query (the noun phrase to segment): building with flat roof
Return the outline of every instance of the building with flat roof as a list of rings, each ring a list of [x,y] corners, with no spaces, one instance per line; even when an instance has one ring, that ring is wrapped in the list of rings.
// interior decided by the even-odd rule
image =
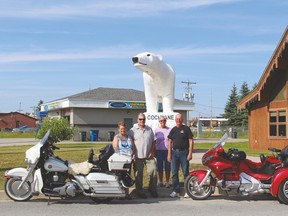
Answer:
[[[103,141],[111,141],[111,139],[117,131],[117,125],[119,121],[125,121],[128,130],[137,122],[137,117],[140,112],[146,112],[145,94],[141,91],[132,89],[106,88],[99,87],[99,88],[94,89],[56,100],[42,104],[41,109],[42,112],[47,112],[49,117],[63,117],[67,118],[72,126],[77,126],[81,132],[73,138],[76,140],[89,140],[94,141],[98,140]],[[174,112],[182,113],[185,123],[187,120],[188,112],[194,110],[194,103],[181,100],[175,99],[174,104]],[[160,112],[162,108],[162,104],[158,103]]]

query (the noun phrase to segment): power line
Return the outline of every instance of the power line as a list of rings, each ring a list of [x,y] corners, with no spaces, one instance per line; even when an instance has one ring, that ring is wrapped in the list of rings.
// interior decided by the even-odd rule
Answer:
[[[207,107],[211,108],[211,106],[209,105],[205,105],[197,103],[195,103],[195,105],[204,106],[202,107]],[[224,107],[216,107],[212,106],[213,110],[214,108],[217,109],[224,109]]]

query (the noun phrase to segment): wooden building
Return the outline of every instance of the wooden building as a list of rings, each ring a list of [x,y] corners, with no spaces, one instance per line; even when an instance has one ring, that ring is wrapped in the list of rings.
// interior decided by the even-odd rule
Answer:
[[[248,113],[249,144],[251,149],[267,150],[270,147],[275,147],[281,149],[288,144],[287,133],[287,125],[288,121],[287,117],[288,111],[288,29],[287,27],[284,33],[265,69],[255,89],[245,97],[238,102],[238,109],[247,109],[249,114]]]

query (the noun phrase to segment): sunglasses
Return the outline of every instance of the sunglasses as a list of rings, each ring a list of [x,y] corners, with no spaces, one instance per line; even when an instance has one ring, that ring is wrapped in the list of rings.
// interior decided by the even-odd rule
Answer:
[[[140,120],[140,118],[137,120],[144,121],[145,121],[145,118],[141,118]]]

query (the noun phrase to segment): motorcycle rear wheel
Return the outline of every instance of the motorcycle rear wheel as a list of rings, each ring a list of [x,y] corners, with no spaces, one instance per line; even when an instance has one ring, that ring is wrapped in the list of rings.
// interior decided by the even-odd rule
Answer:
[[[6,195],[11,199],[15,201],[26,201],[32,198],[32,190],[31,185],[27,182],[26,181],[18,191],[18,188],[22,181],[19,179],[15,179],[11,178],[5,181],[5,187],[4,185]]]
[[[195,200],[204,200],[211,196],[213,189],[211,185],[204,185],[200,187],[199,188],[198,181],[198,177],[195,175],[191,175],[193,176],[188,176],[185,180],[184,185],[185,191],[189,196],[190,197]]]
[[[115,198],[104,198],[94,197],[90,197],[91,200],[98,204],[105,203],[109,203]]]
[[[280,185],[278,191],[278,197],[279,201],[280,201],[285,204],[288,205],[288,178],[287,178],[283,180]]]

